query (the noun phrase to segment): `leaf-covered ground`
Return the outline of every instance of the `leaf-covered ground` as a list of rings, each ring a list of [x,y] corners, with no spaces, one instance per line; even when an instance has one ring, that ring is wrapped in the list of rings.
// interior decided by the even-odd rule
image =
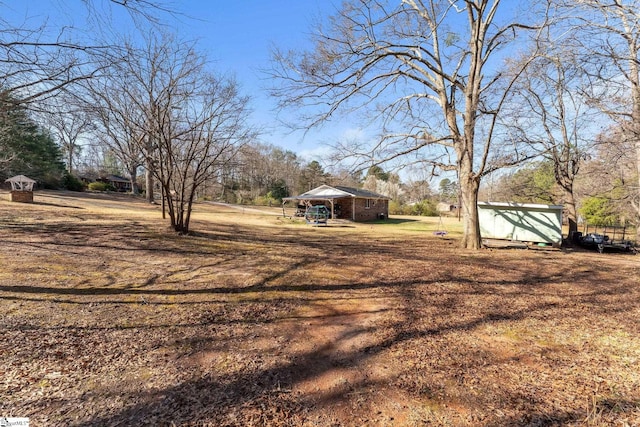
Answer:
[[[401,226],[345,224],[316,228],[273,216],[234,212],[218,206],[198,205],[193,236],[183,237],[169,233],[158,208],[127,197],[36,193],[36,204],[8,203],[8,193],[1,193],[0,208],[0,416],[30,417],[31,426],[215,425],[372,426],[452,425],[465,426],[640,425],[640,256],[552,250],[459,250],[456,238],[442,239],[423,229],[397,231]]]

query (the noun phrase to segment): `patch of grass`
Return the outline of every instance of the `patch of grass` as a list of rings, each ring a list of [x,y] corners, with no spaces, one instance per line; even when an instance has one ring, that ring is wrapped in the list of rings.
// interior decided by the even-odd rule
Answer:
[[[374,224],[386,226],[391,232],[414,233],[427,233],[433,235],[434,232],[445,231],[448,238],[452,237],[457,238],[461,237],[462,233],[462,223],[455,218],[451,217],[430,217],[408,216],[393,216],[383,221],[375,221]]]
[[[521,330],[518,330],[514,328],[505,328],[499,332],[499,336],[513,342],[518,343],[524,341],[526,336],[529,334]]]

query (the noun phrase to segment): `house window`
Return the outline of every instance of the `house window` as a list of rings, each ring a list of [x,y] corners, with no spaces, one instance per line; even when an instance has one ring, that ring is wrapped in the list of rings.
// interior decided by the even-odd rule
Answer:
[[[365,209],[369,209],[371,206],[371,199],[366,199],[365,202]]]

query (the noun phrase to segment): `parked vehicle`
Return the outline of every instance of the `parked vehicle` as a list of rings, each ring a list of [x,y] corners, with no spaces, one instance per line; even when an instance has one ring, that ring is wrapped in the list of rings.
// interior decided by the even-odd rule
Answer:
[[[305,213],[305,220],[309,223],[319,224],[322,223],[326,224],[330,216],[330,210],[324,205],[315,205],[308,208]]]
[[[590,249],[594,249],[601,253],[608,251],[630,252],[637,253],[631,241],[612,241],[608,235],[606,235],[595,233],[589,233],[583,236],[580,232],[574,237],[581,246]]]

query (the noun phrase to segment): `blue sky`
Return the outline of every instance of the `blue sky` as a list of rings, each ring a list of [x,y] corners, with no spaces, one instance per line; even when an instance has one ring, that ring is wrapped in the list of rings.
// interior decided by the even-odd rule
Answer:
[[[322,160],[322,155],[329,151],[328,145],[341,141],[357,140],[363,142],[371,136],[354,122],[339,120],[319,129],[314,129],[306,133],[298,132],[291,134],[287,128],[279,124],[275,108],[276,100],[269,97],[266,89],[270,84],[265,73],[260,71],[270,67],[270,53],[273,45],[283,50],[307,48],[314,21],[325,19],[335,12],[337,0],[156,0],[177,12],[175,16],[161,15],[162,22],[174,30],[180,39],[197,40],[199,47],[210,59],[214,72],[234,74],[243,92],[251,96],[253,111],[251,119],[254,125],[263,132],[259,141],[293,151],[306,160]],[[107,0],[19,0],[5,2],[0,1],[0,20],[22,22],[27,21],[32,27],[46,22],[53,29],[67,25],[81,27],[90,32],[98,29],[87,25],[87,3],[97,8],[99,16],[107,16],[112,13],[115,31],[123,33],[134,33],[134,26],[121,7]],[[509,14],[513,13],[514,4],[507,4],[504,8]]]
[[[312,24],[316,19],[328,16],[335,10],[334,2],[327,0],[240,0],[232,1],[210,0],[158,0],[179,13],[175,17],[161,15],[162,22],[175,31],[179,38],[187,40],[197,40],[199,48],[208,55],[214,72],[235,75],[244,93],[251,96],[254,113],[252,117],[254,124],[262,130],[261,142],[276,145],[295,152],[307,160],[312,160],[325,151],[321,142],[339,139],[342,133],[350,133],[348,126],[310,132],[303,137],[302,133],[292,134],[276,122],[275,101],[269,97],[265,89],[269,85],[262,70],[269,67],[270,51],[274,45],[282,49],[300,48],[307,45]],[[87,24],[88,10],[83,0],[18,0],[0,3],[1,18],[15,25],[39,26],[46,22],[50,28],[50,36],[54,36],[61,26],[71,26],[92,30]],[[112,25],[118,32],[127,33],[133,32],[131,21],[121,13],[122,9],[105,0],[88,0],[104,15],[112,14],[114,21]]]
[[[270,53],[273,46],[283,49],[300,48],[307,46],[313,22],[332,13],[335,8],[332,2],[325,0],[262,0],[214,1],[199,0],[186,2],[177,7],[187,16],[173,21],[177,32],[180,36],[197,38],[201,47],[206,50],[216,70],[235,74],[241,86],[253,99],[254,119],[263,131],[262,141],[289,149],[310,160],[325,151],[321,142],[341,137],[340,132],[351,132],[348,128],[314,131],[304,136],[300,133],[292,134],[277,123],[274,100],[269,97],[265,89],[269,84],[262,70],[269,67]]]

